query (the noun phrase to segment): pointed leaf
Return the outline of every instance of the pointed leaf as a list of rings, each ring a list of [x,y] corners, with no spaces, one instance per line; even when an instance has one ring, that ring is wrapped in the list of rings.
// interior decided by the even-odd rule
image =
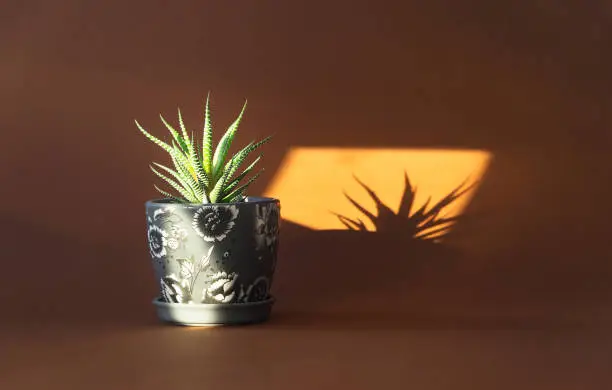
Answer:
[[[212,139],[212,123],[209,106],[210,96],[210,91],[207,96],[205,108],[205,116],[203,132],[203,140],[202,151],[203,167],[208,176],[211,177],[212,175],[212,158],[213,154]]]
[[[181,108],[177,108],[178,114],[179,125],[181,129],[182,133],[182,135],[188,145],[190,145],[193,143],[192,142],[189,137],[187,130],[184,124],[180,109]]]
[[[245,192],[248,187],[257,179],[264,170],[265,169],[262,169],[248,180],[246,183],[230,192],[229,194],[225,195],[222,201],[225,199],[230,199],[234,197],[237,194]]]
[[[234,179],[227,185],[225,186],[224,190],[224,194],[226,194],[233,190],[239,183],[242,180],[250,173],[257,163],[262,157],[264,155],[260,155],[239,175]]]
[[[135,122],[139,130],[151,141],[159,146],[163,149],[170,154],[172,154],[173,150],[171,146],[166,143],[160,140],[149,133],[135,120]]]
[[[186,153],[189,149],[188,144],[182,136],[166,121],[164,117],[160,114],[160,118],[163,123],[170,132],[172,135],[174,139],[179,145],[180,146],[182,151]]]
[[[173,180],[162,174],[156,170],[151,166],[151,170],[158,176],[165,181],[178,192],[187,200],[190,202],[197,202],[197,200],[195,196],[186,189],[184,188]]]
[[[241,192],[235,195],[235,196],[231,198],[227,198],[227,201],[224,202],[229,203],[235,203],[243,200],[244,196],[243,192]]]
[[[210,182],[209,178],[204,169],[200,161],[195,142],[193,142],[190,147],[189,158],[190,163],[193,168],[199,182],[203,183],[207,187],[209,186]],[[192,139],[196,139],[193,137],[192,135]]]
[[[228,179],[229,174],[229,170],[228,170],[223,173],[223,176],[219,179],[210,193],[210,194],[209,198],[211,203],[217,203],[219,200],[221,194],[222,194],[225,183]]]
[[[213,158],[213,163],[212,174],[213,180],[221,176],[223,171],[222,171],[226,157],[243,115],[247,105],[246,101],[239,115],[235,120],[229,127],[221,139],[215,151]]]
[[[229,177],[233,176],[242,163],[244,162],[250,153],[254,151],[267,142],[273,137],[269,136],[256,143],[251,142],[244,148],[234,155],[230,161],[232,161],[234,167]]]
[[[194,194],[197,199],[202,199],[203,191],[196,180],[192,179],[191,175],[187,174],[183,171],[176,172],[169,168],[161,164],[153,162],[153,164],[162,169],[174,177],[179,183],[182,187]]]
[[[163,195],[167,198],[168,198],[180,203],[186,203],[184,199],[179,198],[161,189],[155,185],[154,184],[154,188]]]

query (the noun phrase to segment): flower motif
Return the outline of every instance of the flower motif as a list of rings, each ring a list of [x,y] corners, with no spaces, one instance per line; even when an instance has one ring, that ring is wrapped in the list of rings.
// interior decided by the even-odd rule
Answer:
[[[177,238],[178,240],[182,240],[186,239],[188,234],[186,229],[176,225],[172,225],[170,228],[170,232],[169,232],[171,236]]]
[[[270,284],[268,277],[262,276],[256,279],[248,288],[245,295],[245,302],[257,302],[266,300],[268,297]]]
[[[171,237],[167,239],[166,244],[167,242],[167,247],[171,249],[171,250],[175,250],[179,248],[180,244],[180,243],[176,238],[172,237]]]
[[[179,226],[175,225],[172,225],[169,230],[167,240],[166,238],[167,247],[172,250],[178,249],[182,243],[186,240],[187,236],[187,231]]]
[[[279,227],[279,218],[280,218],[278,206],[275,204],[269,204],[267,205],[258,205],[256,209],[255,237],[257,249],[260,250],[266,248],[273,251],[273,249],[278,237]]]
[[[163,277],[162,277],[160,282],[161,288],[161,296],[165,302],[174,303],[191,303],[191,295],[189,289],[188,281],[179,279],[173,274]]]
[[[197,210],[194,216],[192,224],[194,229],[199,236],[203,237],[203,239],[210,242],[221,241],[226,238],[226,237],[235,225],[235,221],[238,216],[238,208],[235,206],[226,205],[220,206],[217,205],[213,206],[204,206]]]
[[[168,253],[166,252],[167,240],[166,242],[167,233],[163,230],[157,226],[151,224],[148,228],[148,242],[151,255],[155,258],[159,259],[164,257]]]
[[[204,289],[204,302],[221,303],[230,303],[235,299],[236,295],[235,286],[238,276],[236,273],[230,273],[229,275],[225,272],[219,272],[212,275],[211,277],[213,281],[208,287]]]
[[[164,208],[159,208],[154,210],[153,215],[153,219],[157,219],[165,214],[170,214],[174,212],[176,208],[172,207],[162,207]]]

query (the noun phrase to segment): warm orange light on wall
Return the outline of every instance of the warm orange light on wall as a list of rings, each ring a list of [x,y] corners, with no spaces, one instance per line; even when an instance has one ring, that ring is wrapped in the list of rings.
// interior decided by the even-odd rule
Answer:
[[[417,187],[414,208],[419,208],[430,196],[432,202],[438,201],[467,179],[471,182],[478,181],[487,170],[492,155],[488,152],[479,150],[413,149],[373,149],[317,148],[299,147],[289,151],[277,173],[266,190],[264,195],[281,198],[283,219],[317,230],[345,228],[331,211],[350,217],[362,216],[345,197],[343,191],[371,211],[375,210],[373,201],[362,187],[355,181],[353,174],[373,190],[385,204],[397,212],[404,186],[404,171],[408,174],[413,187]],[[472,190],[445,209],[445,215],[452,216],[462,212],[477,189],[476,185]],[[372,229],[372,224],[364,220],[368,228]]]

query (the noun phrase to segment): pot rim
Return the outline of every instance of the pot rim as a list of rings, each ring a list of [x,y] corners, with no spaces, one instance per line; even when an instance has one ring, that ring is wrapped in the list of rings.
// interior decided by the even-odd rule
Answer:
[[[269,197],[251,196],[247,196],[245,201],[240,202],[222,203],[176,203],[172,202],[170,198],[162,198],[152,199],[145,202],[145,207],[168,205],[179,207],[190,208],[206,206],[217,207],[227,206],[253,204],[280,203],[280,200],[277,198]]]

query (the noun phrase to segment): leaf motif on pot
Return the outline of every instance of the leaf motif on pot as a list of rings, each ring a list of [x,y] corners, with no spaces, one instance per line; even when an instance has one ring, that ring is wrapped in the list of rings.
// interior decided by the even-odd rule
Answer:
[[[166,276],[161,278],[160,284],[161,290],[161,294],[162,298],[165,302],[172,303],[191,303],[191,294],[190,294],[188,282],[184,280],[181,280],[173,274]]]
[[[210,263],[210,258],[214,249],[214,245],[210,247],[205,255],[203,255],[199,262],[198,266],[200,270],[202,270],[207,267]]]
[[[194,276],[195,271],[195,267],[192,259],[177,259],[178,264],[179,262],[180,268],[180,274],[181,278],[185,280],[190,279]]]

